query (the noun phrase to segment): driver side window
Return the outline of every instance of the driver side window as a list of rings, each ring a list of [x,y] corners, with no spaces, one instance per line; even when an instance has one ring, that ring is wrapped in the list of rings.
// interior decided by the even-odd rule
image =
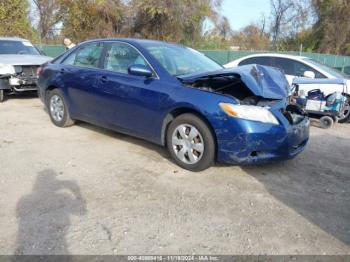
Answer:
[[[304,76],[304,72],[307,71],[311,71],[315,74],[315,78],[326,78],[325,76],[316,70],[315,70],[309,66],[305,64],[295,61],[294,62],[295,75],[298,76]]]

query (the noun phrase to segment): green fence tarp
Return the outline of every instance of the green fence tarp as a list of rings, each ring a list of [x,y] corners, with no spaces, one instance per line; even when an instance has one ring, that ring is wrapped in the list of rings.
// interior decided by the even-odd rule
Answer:
[[[40,50],[41,50],[48,56],[52,57],[56,57],[65,52],[66,50],[65,46],[61,45],[41,45],[39,44],[35,46]]]
[[[342,56],[325,54],[306,52],[301,53],[302,57],[303,56],[309,57],[323,64],[342,70],[346,73],[350,74],[350,56]],[[216,50],[201,50],[203,53],[220,64],[223,65],[241,57],[257,53],[261,53],[261,51],[238,51]],[[47,55],[52,57],[56,57],[61,54],[67,49],[62,45],[35,45],[40,49]],[[296,55],[300,55],[299,52],[289,51],[291,52],[279,52],[285,54]]]

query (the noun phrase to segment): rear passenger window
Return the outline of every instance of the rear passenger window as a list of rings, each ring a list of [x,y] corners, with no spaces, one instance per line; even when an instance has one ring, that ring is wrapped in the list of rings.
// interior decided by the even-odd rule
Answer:
[[[134,48],[126,44],[118,43],[114,43],[109,45],[111,46],[108,48],[104,64],[104,69],[110,70],[115,72],[128,74],[128,70],[129,66],[134,65],[142,65],[147,66],[146,62],[140,53]]]
[[[276,57],[275,60],[275,67],[276,67],[282,70],[283,73],[289,75],[295,75],[295,65],[293,60],[288,59],[284,58],[280,58]]]
[[[272,58],[270,57],[253,57],[244,60],[239,63],[239,66],[244,65],[253,64],[257,64],[267,66],[273,66],[272,63]]]
[[[291,59],[285,58],[275,58],[275,66],[280,69],[284,72],[284,74],[296,76],[300,77],[303,76],[305,71],[311,71],[315,73],[315,78],[325,78],[325,76],[316,70],[305,64]]]
[[[103,47],[103,43],[93,43],[85,45],[74,52],[63,61],[63,64],[74,65],[82,67],[98,68],[99,62],[101,55]]]

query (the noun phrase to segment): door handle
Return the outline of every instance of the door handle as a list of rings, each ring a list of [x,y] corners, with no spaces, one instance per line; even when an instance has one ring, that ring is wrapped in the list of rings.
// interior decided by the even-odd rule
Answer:
[[[62,69],[61,67],[60,72],[62,75],[65,71],[65,69],[63,68]]]
[[[102,83],[106,83],[108,80],[106,76],[102,76],[101,75],[100,80]]]

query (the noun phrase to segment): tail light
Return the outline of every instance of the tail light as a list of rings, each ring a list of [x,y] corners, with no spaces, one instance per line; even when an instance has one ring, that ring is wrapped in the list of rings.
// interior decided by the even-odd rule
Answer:
[[[37,76],[41,76],[42,75],[44,70],[42,66],[39,66],[37,69],[36,74],[37,72]]]

